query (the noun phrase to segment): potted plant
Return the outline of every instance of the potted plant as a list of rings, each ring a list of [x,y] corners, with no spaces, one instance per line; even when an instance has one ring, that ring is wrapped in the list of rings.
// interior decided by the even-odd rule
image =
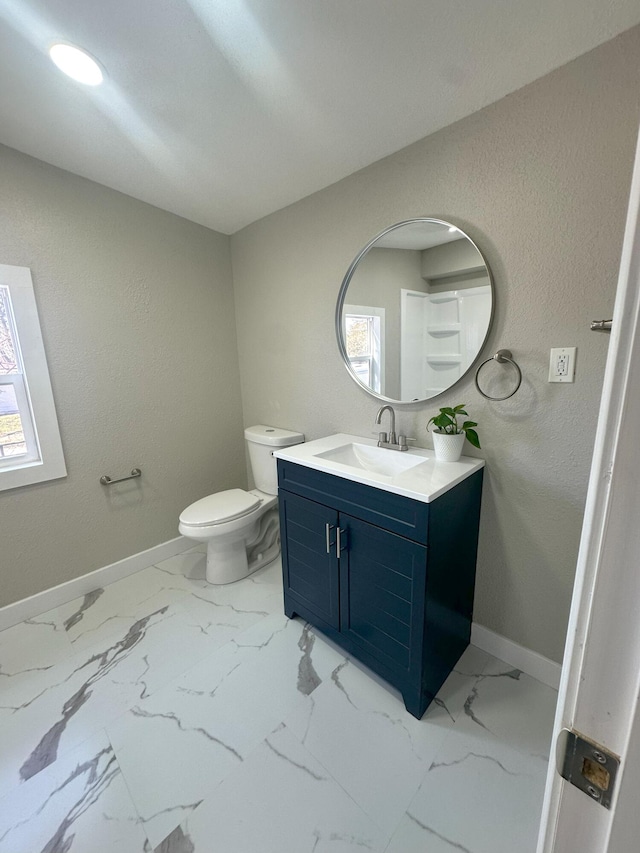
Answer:
[[[460,457],[465,438],[474,446],[480,449],[480,443],[478,435],[474,428],[478,424],[468,419],[458,423],[458,417],[468,417],[464,403],[453,407],[444,407],[440,409],[438,414],[430,418],[427,424],[427,431],[433,422],[434,428],[432,432],[435,455],[439,461],[452,462],[457,461]]]

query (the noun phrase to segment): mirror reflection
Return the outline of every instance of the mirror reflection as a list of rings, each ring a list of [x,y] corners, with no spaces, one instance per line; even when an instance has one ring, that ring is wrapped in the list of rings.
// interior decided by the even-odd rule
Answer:
[[[423,401],[443,393],[466,374],[478,357],[488,333],[493,311],[493,287],[489,269],[479,249],[465,233],[450,223],[429,217],[399,223],[390,227],[364,247],[350,266],[340,290],[336,314],[336,330],[341,354],[352,377],[375,397],[395,402]]]

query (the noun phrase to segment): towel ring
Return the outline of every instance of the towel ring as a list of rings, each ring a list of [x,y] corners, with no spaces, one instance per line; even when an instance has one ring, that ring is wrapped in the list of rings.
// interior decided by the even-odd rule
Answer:
[[[475,375],[475,385],[480,394],[490,401],[503,401],[510,398],[516,393],[520,386],[522,381],[522,373],[517,363],[513,360],[511,351],[504,349],[500,349],[491,357],[480,364]],[[496,361],[500,363],[508,362],[514,366],[517,372],[518,377],[515,389],[510,393],[505,396],[497,397],[491,396],[485,393],[480,387],[478,379],[482,367],[492,361]]]

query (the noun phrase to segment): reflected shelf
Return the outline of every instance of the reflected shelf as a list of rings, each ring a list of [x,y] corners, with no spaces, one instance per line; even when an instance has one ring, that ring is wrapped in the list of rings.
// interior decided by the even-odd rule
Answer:
[[[450,354],[446,355],[430,355],[426,357],[426,362],[434,364],[457,364],[461,363],[462,359],[462,355],[458,354]]]
[[[435,324],[427,326],[427,332],[434,336],[444,337],[458,333],[461,329],[461,323],[449,323],[447,324]]]
[[[431,304],[440,304],[444,303],[457,302],[460,297],[456,294],[455,296],[450,293],[445,293],[441,294],[435,294],[429,295],[428,299]]]

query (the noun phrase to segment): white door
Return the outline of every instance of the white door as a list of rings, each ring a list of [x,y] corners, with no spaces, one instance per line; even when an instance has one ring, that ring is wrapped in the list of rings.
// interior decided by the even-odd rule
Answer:
[[[424,307],[427,297],[427,293],[405,289],[401,289],[400,322],[400,400],[419,400],[433,395],[425,392],[425,385],[424,366],[422,356],[424,348],[425,322],[425,314]]]
[[[640,349],[640,147],[636,158],[607,365],[576,576],[553,740],[562,728],[574,729],[621,757],[621,764],[610,810],[559,777],[552,753],[546,790],[537,853],[635,853],[640,847]]]

